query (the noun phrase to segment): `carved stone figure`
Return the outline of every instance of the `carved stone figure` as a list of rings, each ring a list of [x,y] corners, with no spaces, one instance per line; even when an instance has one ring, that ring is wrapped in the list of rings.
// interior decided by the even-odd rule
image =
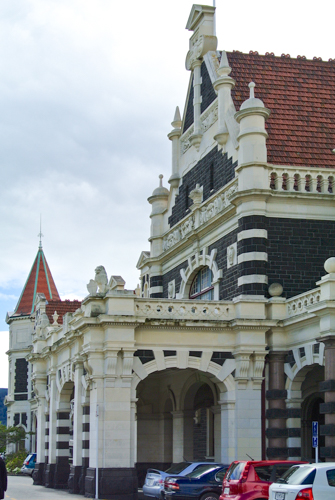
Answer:
[[[97,283],[98,287],[98,292],[101,293],[106,293],[108,288],[107,286],[108,282],[107,274],[105,268],[102,266],[98,266],[95,270],[95,282]]]
[[[228,247],[228,261],[231,267],[233,265],[234,261],[234,259],[235,251],[233,246],[229,246],[231,247]]]

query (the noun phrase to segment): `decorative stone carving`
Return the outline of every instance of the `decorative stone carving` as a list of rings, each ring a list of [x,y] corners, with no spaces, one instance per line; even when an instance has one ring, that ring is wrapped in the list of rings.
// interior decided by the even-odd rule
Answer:
[[[168,283],[168,298],[170,299],[174,299],[175,297],[175,280],[173,280]]]
[[[95,270],[95,279],[90,281],[87,285],[87,289],[90,294],[90,295],[94,295],[98,292],[99,293],[106,293],[108,289],[108,280],[106,271],[104,267],[104,266],[99,265]]]
[[[97,292],[98,286],[94,279],[93,281],[92,278],[87,285],[87,289],[90,295],[95,295]]]
[[[121,276],[111,276],[109,283],[109,289],[114,290],[114,289],[119,290],[123,290],[126,282],[125,281]]]
[[[215,51],[217,46],[217,40],[216,36],[212,36],[200,35],[192,41],[192,46],[187,54],[186,61],[186,69],[191,70],[194,64],[208,52],[211,51]]]
[[[198,222],[199,226],[207,222],[226,208],[230,203],[230,199],[237,190],[237,183],[230,187],[228,191],[220,194],[212,201],[200,209],[199,218]],[[194,215],[191,215],[179,226],[173,229],[163,240],[163,251],[166,251],[183,239],[195,228],[195,220]],[[193,211],[200,207],[199,199],[202,194],[202,187],[200,188],[199,185],[190,193],[190,197],[194,200],[194,208],[192,204]],[[237,249],[235,249],[235,254],[236,261],[234,265],[237,263]]]
[[[58,316],[56,309],[52,317],[53,319],[53,326],[57,326],[58,325],[58,321],[59,315]]]
[[[193,200],[193,204],[195,204],[190,208],[194,208],[198,206],[202,203],[203,197],[203,186],[200,186],[200,184],[196,184],[196,188],[194,189],[189,193],[189,197]]]
[[[216,105],[214,108],[210,108],[210,109],[206,111],[202,117],[202,133],[206,132],[217,120],[218,118],[218,108]]]
[[[227,248],[227,269],[228,269],[237,264],[237,243],[234,243]]]

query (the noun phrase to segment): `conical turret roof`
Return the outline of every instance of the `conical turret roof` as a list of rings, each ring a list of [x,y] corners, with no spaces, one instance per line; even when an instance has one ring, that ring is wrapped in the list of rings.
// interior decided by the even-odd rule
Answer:
[[[37,293],[43,293],[48,301],[53,300],[61,300],[59,295],[41,245],[40,243],[37,254],[22,292],[13,315],[17,316],[24,315],[28,315],[32,314],[35,308],[36,300]]]

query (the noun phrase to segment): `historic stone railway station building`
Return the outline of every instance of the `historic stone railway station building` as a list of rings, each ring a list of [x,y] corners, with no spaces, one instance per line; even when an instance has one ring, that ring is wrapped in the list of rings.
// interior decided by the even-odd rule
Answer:
[[[187,460],[213,460],[228,463],[235,459],[260,458],[313,459],[311,421],[320,421],[320,455],[323,460],[335,460],[335,258],[335,153],[335,62],[266,54],[218,51],[213,21],[215,8],[209,6],[193,5],[186,27],[192,34],[185,64],[190,76],[183,116],[177,107],[169,136],[172,146],[172,169],[168,189],[161,181],[148,200],[151,205],[150,250],[140,252],[138,264],[142,285],[136,290],[127,290],[120,275],[109,278],[101,265],[88,277],[88,296],[80,303],[61,301],[41,247],[15,312],[6,317],[10,328],[8,422],[34,431],[25,446],[38,452],[34,482],[55,488],[67,487],[88,497],[95,496],[95,475],[98,467],[99,498],[131,500],[137,498],[137,481],[141,482],[148,466],[165,468],[172,462]]]

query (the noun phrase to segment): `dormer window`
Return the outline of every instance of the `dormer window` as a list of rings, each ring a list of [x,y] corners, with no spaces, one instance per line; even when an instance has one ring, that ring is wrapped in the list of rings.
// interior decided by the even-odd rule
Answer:
[[[214,296],[214,286],[212,285],[212,281],[213,277],[212,272],[208,267],[204,267],[197,273],[192,283],[190,290],[189,299],[206,300],[213,300]]]

